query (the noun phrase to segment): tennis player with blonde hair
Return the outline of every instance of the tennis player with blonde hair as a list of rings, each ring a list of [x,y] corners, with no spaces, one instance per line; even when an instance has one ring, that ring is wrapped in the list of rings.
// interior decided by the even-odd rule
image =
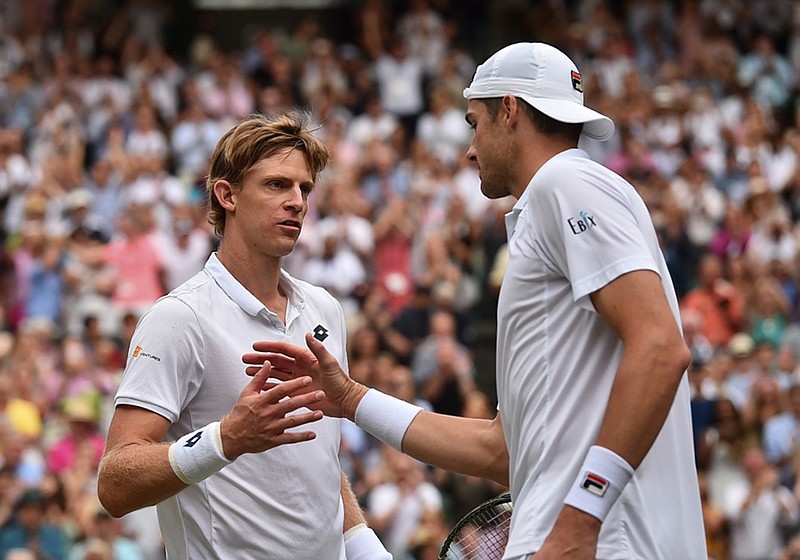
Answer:
[[[251,379],[242,372],[241,356],[255,340],[265,338],[302,343],[305,332],[314,331],[341,363],[346,363],[344,317],[339,303],[322,289],[291,277],[281,269],[281,259],[292,251],[298,239],[318,175],[330,161],[327,148],[308,131],[304,114],[269,117],[254,115],[235,125],[221,138],[212,157],[207,187],[210,206],[209,219],[222,239],[218,251],[210,256],[203,271],[158,301],[141,319],[133,336],[99,473],[98,494],[105,508],[115,517],[155,503],[169,559],[230,558],[260,560],[267,558],[302,560],[383,560],[391,558],[373,532],[364,523],[364,516],[339,465],[340,421],[312,410],[325,394],[309,386],[311,379],[302,377],[284,382],[270,378],[267,368]]]

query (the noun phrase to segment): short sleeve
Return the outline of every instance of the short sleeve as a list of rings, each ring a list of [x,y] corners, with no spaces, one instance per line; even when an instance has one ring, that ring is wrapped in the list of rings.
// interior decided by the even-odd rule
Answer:
[[[586,309],[594,309],[588,296],[625,273],[641,269],[659,271],[655,258],[644,234],[631,199],[633,192],[627,192],[632,188],[623,181],[614,181],[579,165],[564,170],[564,164],[575,160],[567,160],[549,168],[533,190],[529,204],[538,249],[549,263],[570,282],[574,301]]]
[[[188,305],[173,297],[166,297],[158,301],[140,320],[136,328],[129,347],[126,367],[115,400],[116,405],[122,404],[136,406],[158,413],[173,423],[178,419],[180,412],[198,391],[203,371],[203,339],[198,319]]]

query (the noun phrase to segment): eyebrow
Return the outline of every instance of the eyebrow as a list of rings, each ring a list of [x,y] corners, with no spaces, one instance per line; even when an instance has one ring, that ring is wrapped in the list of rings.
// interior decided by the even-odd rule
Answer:
[[[294,184],[295,180],[287,175],[279,173],[269,173],[262,178],[263,184],[265,184],[276,180],[281,182]],[[311,189],[314,189],[316,185],[315,181],[311,180],[306,181],[299,181],[300,187],[307,187]]]

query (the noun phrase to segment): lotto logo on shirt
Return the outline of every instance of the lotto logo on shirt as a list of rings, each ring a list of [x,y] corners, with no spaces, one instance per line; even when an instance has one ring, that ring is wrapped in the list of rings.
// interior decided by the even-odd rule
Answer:
[[[597,226],[594,216],[585,211],[581,211],[578,217],[570,217],[566,220],[574,235],[578,235],[587,231]]]

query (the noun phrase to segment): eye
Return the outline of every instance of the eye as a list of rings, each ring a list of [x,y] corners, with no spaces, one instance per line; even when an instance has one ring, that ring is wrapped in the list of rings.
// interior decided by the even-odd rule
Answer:
[[[313,190],[313,186],[309,185],[301,185],[300,188],[302,194],[304,198],[308,198],[309,196]]]

